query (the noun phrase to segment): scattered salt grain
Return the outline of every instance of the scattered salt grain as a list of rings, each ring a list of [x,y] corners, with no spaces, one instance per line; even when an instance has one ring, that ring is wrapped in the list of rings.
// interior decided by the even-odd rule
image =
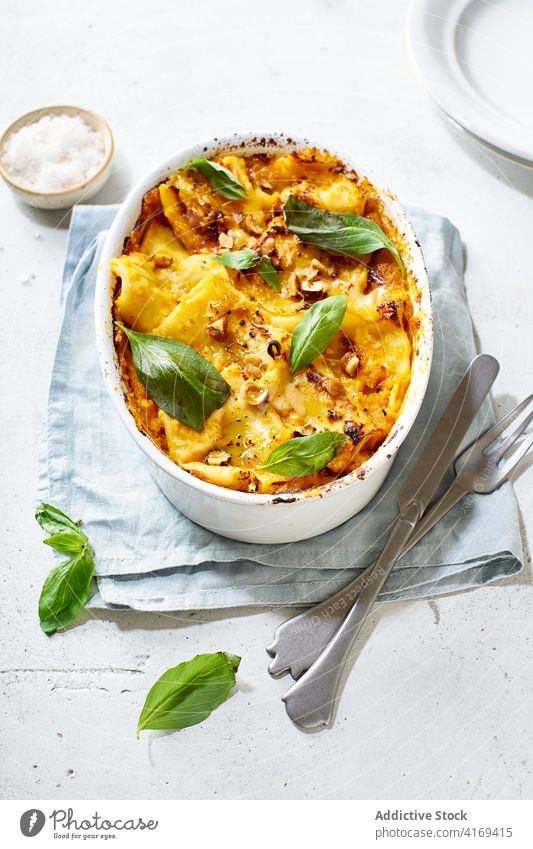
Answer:
[[[18,282],[23,285],[31,285],[32,281],[36,279],[36,275],[34,274],[23,274],[18,277]]]
[[[2,163],[9,176],[26,188],[36,191],[48,192],[65,190],[81,183],[93,176],[102,164],[105,156],[105,143],[102,133],[92,127],[82,117],[63,114],[44,116],[37,121],[22,128],[9,137],[4,147]]]

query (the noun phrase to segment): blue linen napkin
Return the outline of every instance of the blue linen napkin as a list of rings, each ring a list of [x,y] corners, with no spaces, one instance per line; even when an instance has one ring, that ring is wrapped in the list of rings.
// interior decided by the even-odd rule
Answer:
[[[124,607],[156,611],[230,607],[248,605],[305,605],[321,600],[341,587],[376,558],[397,511],[395,495],[409,468],[411,458],[424,442],[476,350],[462,277],[462,250],[459,233],[447,219],[414,208],[410,213],[424,252],[432,288],[435,331],[434,358],[429,386],[421,411],[381,491],[367,508],[342,526],[310,540],[282,545],[254,545],[225,539],[199,527],[176,511],[154,483],[143,455],[124,430],[109,399],[97,361],[93,321],[94,283],[103,230],[111,224],[116,206],[80,206],[73,209],[62,286],[64,311],[53,369],[39,478],[39,500],[50,501],[74,517],[81,517],[95,549],[99,591],[91,606]],[[380,596],[381,600],[424,597],[477,586],[520,571],[522,554],[517,506],[510,483],[493,494],[470,496],[457,506],[395,567]],[[471,433],[485,428],[494,420],[487,404]]]

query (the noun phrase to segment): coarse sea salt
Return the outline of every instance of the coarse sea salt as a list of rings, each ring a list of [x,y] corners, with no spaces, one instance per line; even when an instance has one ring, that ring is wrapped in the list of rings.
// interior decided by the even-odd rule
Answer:
[[[106,153],[105,141],[102,133],[92,127],[81,117],[67,114],[45,115],[35,122],[23,127],[9,137],[5,144],[2,156],[2,163],[9,176],[26,188],[45,193],[69,189],[84,182],[93,176],[102,164]]]

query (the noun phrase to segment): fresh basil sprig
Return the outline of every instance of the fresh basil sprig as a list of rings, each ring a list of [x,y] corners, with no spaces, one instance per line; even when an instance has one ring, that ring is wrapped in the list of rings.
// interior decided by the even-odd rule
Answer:
[[[139,718],[137,730],[137,739],[142,730],[150,729],[157,730],[181,729],[200,723],[209,716],[211,712],[227,699],[236,682],[236,675],[241,658],[224,652],[201,654],[166,671],[156,682],[149,691]]]
[[[256,267],[257,272],[260,276],[270,287],[276,291],[281,291],[281,285],[275,268],[270,258],[262,255]]]
[[[406,272],[404,264],[396,247],[379,226],[370,219],[349,213],[334,213],[315,207],[290,194],[284,206],[285,221],[288,229],[300,237],[303,242],[315,245],[321,249],[352,256],[358,256],[372,252],[384,247],[390,251],[404,276]]]
[[[231,388],[211,363],[190,346],[167,338],[134,331],[117,322],[128,338],[132,350],[134,366],[138,377],[159,407],[172,417],[199,432],[203,429],[205,421],[215,409],[220,408],[231,395]]]
[[[269,455],[266,461],[259,468],[288,477],[298,477],[310,475],[322,470],[339,452],[349,438],[342,433],[325,431],[310,436],[296,437],[291,439],[274,449]]]
[[[199,157],[188,164],[185,168],[198,170],[208,181],[215,190],[224,197],[231,200],[243,199],[247,197],[247,193],[244,187],[227,168],[215,162]]]
[[[260,256],[256,250],[244,249],[238,251],[234,251],[218,255],[213,255],[213,259],[217,262],[226,267],[238,270],[245,270],[250,269],[256,265]]]
[[[51,534],[61,533],[67,531],[71,531],[76,532],[86,538],[80,529],[81,521],[75,522],[59,509],[49,504],[43,503],[38,506],[35,517],[42,529]],[[47,544],[50,541],[46,540]]]
[[[74,522],[59,509],[43,502],[37,509],[36,518],[40,526],[52,535],[43,541],[58,551],[69,555],[68,559],[53,569],[46,578],[40,596],[38,609],[41,628],[49,636],[68,627],[78,616],[93,593],[92,581],[94,572],[94,552],[86,535],[81,529],[79,522]]]
[[[264,281],[276,291],[281,291],[281,287],[275,267],[269,257],[264,256],[253,250],[243,249],[245,250],[236,251],[214,256],[213,259],[226,267],[239,270],[245,270],[254,268]]]
[[[347,299],[345,294],[331,296],[317,302],[307,310],[293,332],[291,341],[290,358],[290,368],[291,374],[306,367],[324,351],[336,332],[340,329],[347,307]]]

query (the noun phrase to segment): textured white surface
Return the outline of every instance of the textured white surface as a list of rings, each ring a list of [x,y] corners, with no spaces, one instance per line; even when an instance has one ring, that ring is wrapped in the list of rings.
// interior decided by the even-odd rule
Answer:
[[[285,612],[171,616],[116,615],[91,618],[70,632],[49,640],[38,629],[35,609],[40,586],[52,561],[32,516],[38,435],[44,411],[58,316],[58,292],[68,221],[61,213],[40,212],[19,206],[4,185],[0,187],[0,284],[4,303],[0,480],[3,496],[1,545],[4,649],[2,661],[3,796],[46,798],[532,798],[533,768],[531,604],[533,597],[529,567],[516,581],[429,602],[396,604],[378,609],[366,630],[368,639],[346,687],[335,728],[317,735],[303,735],[289,724],[280,699],[287,681],[269,679],[264,648]],[[51,103],[77,103],[101,112],[112,124],[118,148],[116,171],[96,202],[118,201],[134,179],[175,148],[214,134],[249,129],[286,129],[332,140],[369,163],[404,203],[419,204],[449,216],[460,229],[468,250],[467,287],[482,348],[500,358],[502,369],[496,385],[496,402],[502,411],[532,389],[531,231],[533,223],[533,174],[487,155],[452,133],[436,113],[410,67],[404,40],[405,3],[401,0],[268,2],[148,2],[75,4],[57,0],[52,16],[47,6],[26,1],[3,4],[4,64],[9,81],[2,100],[2,124],[35,107]],[[169,736],[147,734],[137,743],[133,729],[147,689],[164,669],[198,652],[222,649],[243,655],[239,690],[203,725]],[[516,484],[526,528],[533,522],[532,477],[529,469]]]

